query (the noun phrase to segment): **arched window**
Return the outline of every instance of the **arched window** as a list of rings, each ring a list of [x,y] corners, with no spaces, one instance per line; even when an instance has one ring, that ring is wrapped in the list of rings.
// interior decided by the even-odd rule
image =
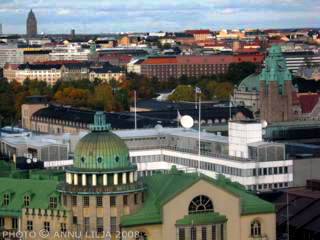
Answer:
[[[256,236],[261,236],[261,225],[259,221],[258,220],[254,220],[251,224],[251,236],[255,237]]]
[[[24,205],[25,207],[29,207],[30,203],[30,196],[29,195],[25,195],[24,198]]]
[[[213,207],[213,203],[212,202],[208,197],[203,195],[198,195],[200,196],[195,197],[191,202],[189,206],[189,214],[192,213],[213,212],[214,211]]]

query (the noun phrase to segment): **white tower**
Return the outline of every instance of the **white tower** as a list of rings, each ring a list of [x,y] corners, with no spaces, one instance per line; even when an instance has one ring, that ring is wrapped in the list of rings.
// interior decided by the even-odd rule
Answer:
[[[248,144],[256,142],[261,142],[262,140],[262,125],[260,122],[253,120],[245,120],[241,121],[230,121],[228,125],[229,143],[229,155],[239,157],[248,158]]]

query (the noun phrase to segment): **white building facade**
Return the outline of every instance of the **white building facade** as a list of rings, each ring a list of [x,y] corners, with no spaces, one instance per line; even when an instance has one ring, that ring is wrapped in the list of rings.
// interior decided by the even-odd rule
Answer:
[[[7,63],[12,64],[21,64],[24,62],[23,51],[22,49],[17,48],[17,46],[15,45],[3,45],[5,46],[0,46],[0,68],[5,67],[3,66]]]
[[[201,139],[200,143],[201,155],[198,151],[199,145],[198,132],[194,130],[187,130],[180,128],[172,129],[168,128],[144,130],[114,131],[114,132],[124,139],[129,148],[131,161],[137,164],[140,175],[150,175],[160,171],[167,171],[171,169],[172,165],[176,165],[178,169],[185,171],[198,171],[211,177],[216,177],[219,173],[245,186],[248,190],[259,191],[269,191],[273,189],[284,188],[293,185],[293,160],[286,159],[285,148],[284,143],[262,142],[262,130],[261,123],[253,122],[230,122],[229,129],[229,137],[220,136],[210,133],[201,132]]]

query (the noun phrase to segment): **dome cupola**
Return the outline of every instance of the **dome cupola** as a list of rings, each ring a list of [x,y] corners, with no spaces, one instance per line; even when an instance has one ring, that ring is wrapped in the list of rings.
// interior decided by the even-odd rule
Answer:
[[[102,112],[97,112],[94,117],[94,123],[89,126],[91,132],[82,138],[76,146],[75,150],[74,161],[74,167],[80,169],[94,170],[98,171],[111,170],[117,170],[126,169],[130,167],[129,158],[129,152],[127,147],[124,141],[119,137],[115,134],[110,131],[111,126],[106,121],[106,115]]]

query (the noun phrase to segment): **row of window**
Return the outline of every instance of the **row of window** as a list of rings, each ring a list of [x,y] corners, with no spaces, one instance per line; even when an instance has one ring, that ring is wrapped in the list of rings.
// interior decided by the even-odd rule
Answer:
[[[204,226],[200,226],[200,231],[201,231],[200,235],[197,234],[197,230],[199,230],[196,226],[188,227],[190,228],[179,227],[178,230],[178,238],[176,239],[182,240],[186,240],[187,231],[189,231],[190,238],[187,239],[195,240],[199,239],[200,240],[208,240],[208,230],[210,231],[211,229],[211,236],[210,240],[218,240],[216,239],[224,240],[225,236],[224,231],[225,231],[224,226],[222,223],[220,226],[220,233],[218,237],[217,227],[220,225]],[[251,237],[261,237],[261,224],[258,220],[254,220],[251,224],[250,227],[250,231]]]
[[[238,176],[242,176],[243,174],[243,170],[238,168],[230,167],[218,164],[211,163],[207,162],[201,161],[200,166],[201,169],[210,171],[214,171],[214,172],[226,174]],[[164,161],[181,165],[193,168],[198,168],[198,161],[196,160],[194,160],[182,158],[170,156],[165,156],[164,159]]]
[[[3,207],[7,207],[10,203],[10,194],[8,193],[4,193],[3,196],[2,201],[2,205]],[[58,203],[58,199],[55,197],[50,197],[49,200],[49,208],[53,209],[57,208]],[[31,198],[30,195],[25,195],[23,200],[24,204],[24,207],[29,207],[31,202]]]
[[[29,231],[33,231],[34,229],[34,225],[32,220],[28,220],[27,223],[27,230]],[[49,232],[50,232],[51,228],[50,230],[50,222],[45,221],[43,224],[43,229]],[[60,223],[60,231],[65,233],[66,231],[67,233],[67,227],[66,223]]]
[[[83,196],[82,199],[82,206],[87,207],[91,206],[90,201],[90,197],[88,196]],[[112,207],[116,206],[117,202],[117,198],[120,198],[120,196],[110,196],[110,206]],[[97,196],[96,199],[96,207],[103,207],[103,197],[101,196]],[[71,205],[73,206],[77,206],[78,204],[78,196],[71,196]],[[122,198],[122,202],[124,206],[127,206],[128,204],[128,195],[123,195]],[[139,200],[138,193],[135,193],[134,196],[134,204],[139,204]],[[67,200],[67,196],[64,196],[64,205],[66,206],[68,205]],[[141,196],[141,203],[144,203],[144,194],[142,191]]]
[[[200,163],[200,168],[204,170],[213,171],[219,173],[227,174],[235,176],[258,176],[269,175],[284,174],[288,174],[289,170],[288,166],[278,167],[260,168],[249,170],[231,167],[218,164],[211,163],[202,161]],[[189,159],[176,157],[172,156],[166,156],[162,157],[158,155],[151,155],[149,156],[143,156],[131,157],[131,162],[135,163],[154,162],[164,161],[169,163],[173,163],[192,168],[198,168],[199,161]]]
[[[272,175],[279,174],[287,174],[288,172],[288,167],[286,166],[283,167],[275,167],[263,168],[253,169],[253,176]]]
[[[104,218],[98,217],[96,219],[96,232],[98,233],[102,233],[104,230],[104,226],[103,219]],[[90,218],[88,217],[84,217],[83,222],[84,230],[85,232],[89,232],[93,230],[94,229],[90,229]],[[111,232],[113,232],[117,231],[117,218],[115,217],[110,217],[110,228]],[[72,224],[77,225],[81,224],[78,220],[77,216],[73,216],[72,220]]]
[[[193,227],[187,228],[179,227],[178,232],[178,240],[185,240],[189,239],[194,240],[200,239],[199,240],[209,240],[208,235],[209,232],[207,231],[211,231],[211,236],[210,240],[223,240],[225,239],[224,232],[224,226],[222,223],[220,226],[220,236],[217,236],[217,229],[218,225],[206,226],[202,226],[200,230],[201,231],[200,235],[196,233],[200,229],[195,226],[191,226]],[[186,235],[188,234],[187,231],[189,231],[190,238],[187,238]]]
[[[66,121],[54,119],[45,118],[37,117],[32,117],[32,120],[35,121],[43,122],[51,124],[55,124],[68,126],[75,127],[87,128],[87,124],[86,123],[76,122]]]
[[[273,189],[280,188],[286,188],[290,185],[289,184],[288,182],[280,182],[276,183],[262,184],[257,184],[248,186],[249,190],[254,190],[252,191],[261,190]]]

